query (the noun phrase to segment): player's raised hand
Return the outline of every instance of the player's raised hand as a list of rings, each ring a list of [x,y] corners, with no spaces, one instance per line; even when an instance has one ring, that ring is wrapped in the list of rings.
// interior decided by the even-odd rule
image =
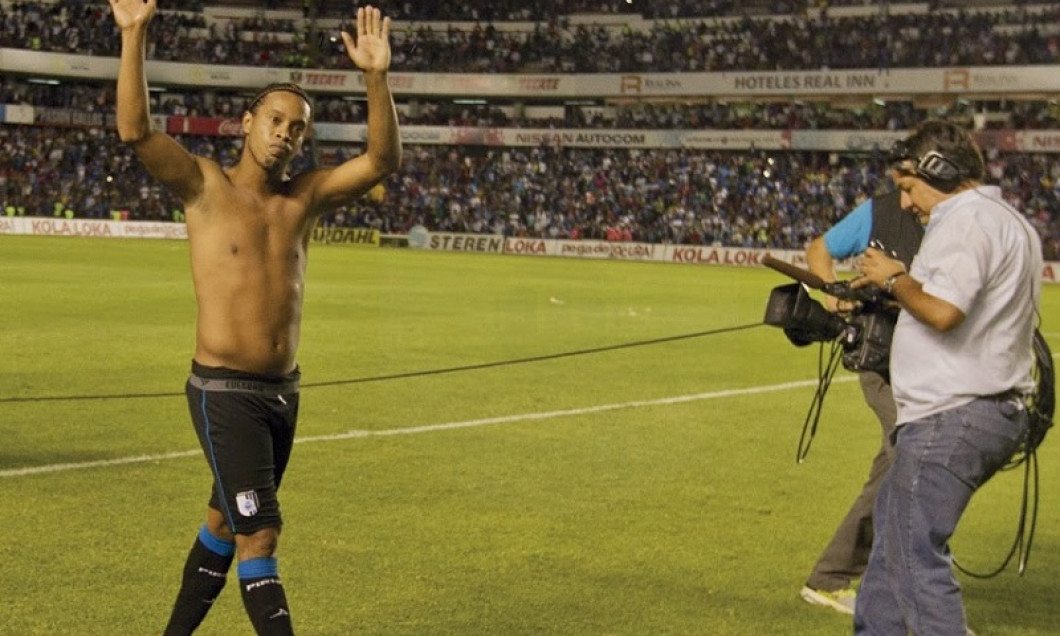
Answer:
[[[357,67],[366,72],[388,70],[391,58],[389,35],[391,19],[382,17],[380,10],[371,6],[357,8],[356,25],[356,39],[347,32],[343,31],[341,35],[347,52],[350,58]]]
[[[152,19],[157,9],[157,0],[108,0],[115,18],[117,25],[120,29],[126,29],[144,25]]]

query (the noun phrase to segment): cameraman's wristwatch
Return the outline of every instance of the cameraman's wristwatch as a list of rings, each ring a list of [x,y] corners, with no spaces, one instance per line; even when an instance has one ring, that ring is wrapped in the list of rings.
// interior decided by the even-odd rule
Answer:
[[[892,275],[887,278],[884,282],[883,287],[886,292],[893,295],[893,288],[897,280],[901,277],[908,274],[904,271],[899,271]]]

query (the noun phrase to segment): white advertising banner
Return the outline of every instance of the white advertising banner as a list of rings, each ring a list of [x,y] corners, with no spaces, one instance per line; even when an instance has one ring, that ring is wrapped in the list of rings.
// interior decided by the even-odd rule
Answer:
[[[1060,92],[1060,67],[1042,66],[1002,66],[792,71],[775,72],[763,71],[696,73],[560,74],[508,74],[390,73],[389,80],[394,94],[465,97],[549,97],[562,98],[698,96],[729,97],[801,97],[849,95],[871,96],[941,94],[1035,94]],[[191,64],[150,60],[145,66],[149,82],[188,86],[238,88],[259,88],[271,82],[297,82],[311,92],[354,94],[364,94],[364,77],[359,71]],[[117,74],[117,59],[6,48],[0,48],[0,70],[48,76],[114,80]]]
[[[481,145],[501,147],[534,147],[543,145],[565,147],[608,148],[679,148],[687,131],[669,130],[631,130],[504,128],[491,128],[435,126],[402,126],[399,132],[403,143],[427,145]],[[367,127],[362,124],[322,123],[314,123],[314,136],[320,141],[352,143],[363,143],[367,137]],[[754,137],[753,133],[745,131],[733,131],[734,139],[746,133],[749,138]]]
[[[121,221],[35,217],[12,217],[0,216],[0,234],[9,234],[47,236],[67,236],[109,238],[187,239],[186,226],[182,223],[130,221]]]
[[[402,126],[400,133],[403,142],[412,145],[478,145],[500,147],[525,147],[546,145],[556,147],[611,148],[685,148],[701,150],[738,151],[754,149],[779,151],[784,150],[839,152],[885,152],[896,141],[908,135],[907,131],[861,130],[676,130],[586,129],[486,128],[435,126]],[[1006,152],[1060,153],[1060,131],[1039,130],[1005,131],[986,130],[974,133],[980,146]],[[314,125],[314,134],[319,141],[338,143],[364,143],[367,135],[366,126],[360,124],[318,123]]]
[[[859,152],[889,149],[895,142],[908,136],[907,131],[861,130],[797,130],[791,132],[791,149],[796,150],[827,151],[848,151]]]
[[[599,74],[582,76],[577,86],[584,97],[635,96],[639,97],[708,95],[716,97],[794,97],[853,95],[878,96],[936,94],[1011,94],[1060,91],[1060,74],[1055,66],[988,66],[984,67],[946,67],[922,69],[867,69],[776,72],[762,71],[707,73]]]
[[[655,244],[593,240],[570,240],[433,232],[426,232],[414,241],[410,239],[410,247],[440,251],[469,252],[557,257],[645,261],[714,266],[763,267],[762,261],[768,256],[806,269],[805,253],[801,250],[791,250],[689,245]],[[1046,262],[1043,268],[1043,281],[1049,283],[1060,282],[1060,262]],[[839,270],[850,270],[849,260],[837,264]]]
[[[679,138],[680,146],[695,149],[744,150],[754,149],[767,150],[781,150],[794,147],[793,139],[796,133],[785,130],[701,130],[699,131],[682,131]]]
[[[33,106],[22,104],[0,104],[0,123],[25,124],[33,124],[35,120],[35,111]]]
[[[543,145],[565,147],[610,148],[673,148],[680,147],[683,134],[688,131],[670,130],[579,129],[555,129],[507,128],[505,129],[492,129],[492,133],[489,137],[490,145],[517,146],[539,146]]]
[[[1038,130],[1024,130],[1014,132],[1014,145],[1019,151],[1036,153],[1041,152],[1053,153],[1060,152],[1060,131]]]
[[[800,250],[789,250],[603,241],[599,240],[569,240],[495,235],[429,232],[418,226],[408,238],[408,245],[413,248],[440,251],[658,262],[714,266],[762,267],[762,261],[767,256],[801,267],[806,268],[805,253]],[[105,238],[187,239],[186,226],[182,223],[123,221],[0,216],[0,234]],[[337,230],[344,237],[342,242],[369,244],[378,244],[378,231],[345,228]],[[1060,283],[1060,262],[1045,262],[1043,269],[1043,283]],[[840,269],[849,269],[849,262],[838,263]]]

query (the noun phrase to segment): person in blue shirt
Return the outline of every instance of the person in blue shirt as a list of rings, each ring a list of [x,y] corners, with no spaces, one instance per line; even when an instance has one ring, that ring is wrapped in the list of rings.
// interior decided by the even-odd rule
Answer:
[[[891,436],[895,430],[896,410],[887,369],[858,372],[863,397],[882,426],[880,447],[872,462],[867,480],[813,568],[799,595],[807,602],[853,615],[856,596],[855,583],[866,569],[873,540],[873,507],[880,484],[893,458]],[[865,200],[823,235],[813,240],[807,249],[806,256],[809,269],[828,283],[837,281],[835,262],[862,254],[871,244],[884,246],[908,266],[920,243],[923,229],[916,217],[901,208],[900,192],[895,189],[890,192]],[[825,305],[830,311],[849,312],[856,309],[852,302],[828,296]]]

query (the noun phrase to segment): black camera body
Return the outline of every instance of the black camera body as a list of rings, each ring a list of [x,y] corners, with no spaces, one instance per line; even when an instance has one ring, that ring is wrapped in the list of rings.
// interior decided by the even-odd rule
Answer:
[[[888,304],[889,295],[877,287],[851,288],[848,282],[826,283],[822,288],[825,292],[842,300],[853,301],[856,310],[846,317],[830,312],[819,302],[811,298],[802,284],[794,283],[775,287],[770,294],[764,320],[765,324],[782,328],[790,341],[797,346],[805,346],[814,342],[836,341],[842,346],[842,366],[851,371],[873,371],[887,375],[891,342],[898,312]]]
[[[889,355],[896,322],[898,314],[888,311],[872,311],[853,314],[848,321],[848,326],[842,335],[841,343],[843,348],[842,363],[845,368],[852,371],[874,371],[888,377],[889,373]]]

